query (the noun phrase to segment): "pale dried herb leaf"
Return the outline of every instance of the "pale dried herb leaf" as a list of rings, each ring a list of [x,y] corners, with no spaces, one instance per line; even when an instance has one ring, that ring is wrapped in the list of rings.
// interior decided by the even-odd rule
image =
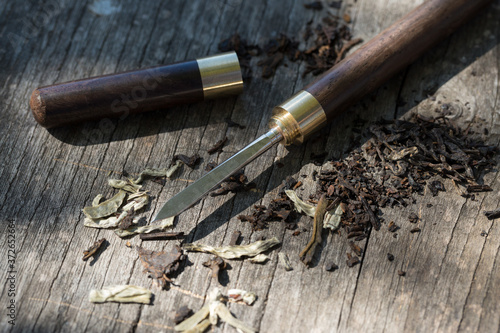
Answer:
[[[252,305],[256,301],[257,297],[255,293],[239,289],[232,289],[228,290],[228,297],[229,297],[236,301],[241,301],[248,305]]]
[[[182,261],[185,257],[181,248],[177,245],[172,248],[170,252],[145,250],[141,247],[136,247],[141,261],[145,269],[144,272],[146,272],[164,288],[167,286],[167,282],[171,282],[169,275],[176,273],[179,269]]]
[[[233,316],[229,310],[223,303],[219,301],[214,302],[213,310],[220,319],[230,325],[240,330],[245,333],[253,333],[257,332],[257,330],[247,325]]]
[[[113,216],[105,218],[95,219],[91,219],[86,217],[84,220],[84,226],[93,228],[97,228],[104,229],[113,228],[117,227],[120,222],[128,216],[128,215],[127,211],[122,211],[119,216]],[[134,223],[138,223],[139,219],[138,217],[134,217],[133,222]]]
[[[151,291],[145,288],[137,286],[131,285],[117,285],[113,286],[107,286],[100,290],[91,290],[89,297],[90,302],[97,303],[111,302],[130,303],[137,303],[150,304],[152,295]]]
[[[186,331],[193,328],[206,318],[208,317],[210,311],[208,305],[205,305],[205,306],[188,318],[174,327],[175,332],[176,331]]]
[[[90,206],[83,208],[83,212],[88,218],[92,219],[96,219],[104,217],[109,216],[117,212],[119,208],[122,204],[124,200],[126,195],[125,191],[120,190],[117,194],[108,200],[105,201],[96,206]]]
[[[206,331],[207,329],[211,324],[209,320],[207,319],[205,319],[202,321],[194,327],[183,332],[186,333],[202,333]]]
[[[148,177],[165,177],[170,178],[180,167],[183,164],[181,160],[177,160],[174,165],[168,168],[156,169],[146,169],[142,171],[137,179],[133,180],[131,180],[132,183],[137,184],[142,183],[142,181]]]
[[[195,252],[202,252],[211,253],[216,255],[224,259],[234,259],[246,257],[254,257],[261,253],[266,251],[275,246],[281,244],[275,236],[271,239],[258,241],[247,245],[241,245],[218,247],[213,247],[208,245],[198,244],[184,244],[183,246],[185,250]]]
[[[102,194],[98,194],[93,200],[92,202],[92,206],[94,206],[94,207],[99,205],[101,201],[104,197]]]
[[[248,259],[248,261],[253,262],[251,263],[256,263],[261,264],[266,262],[271,259],[270,258],[270,257],[264,254],[259,254],[253,257]]]
[[[136,225],[124,230],[119,229],[115,230],[115,234],[120,237],[125,237],[137,234],[145,234],[157,231],[162,231],[173,226],[175,216],[171,217],[161,220],[160,220],[159,224],[142,226],[136,226]]]
[[[309,216],[314,218],[315,213],[316,209],[315,207],[301,200],[293,190],[285,190],[285,193],[294,204],[295,208],[299,213],[303,213]]]
[[[331,231],[335,231],[338,228],[340,224],[343,211],[341,204],[340,204],[334,209],[332,209],[326,212],[325,217],[323,223],[323,228],[327,228],[333,230]]]
[[[131,193],[135,193],[139,191],[142,186],[133,183],[128,180],[108,179],[108,185],[109,185],[114,188],[123,190]]]
[[[127,204],[122,207],[123,212],[124,211],[128,211],[132,208],[134,208],[135,213],[136,212],[146,206],[149,202],[149,196],[147,192],[138,192],[128,196],[127,203]]]

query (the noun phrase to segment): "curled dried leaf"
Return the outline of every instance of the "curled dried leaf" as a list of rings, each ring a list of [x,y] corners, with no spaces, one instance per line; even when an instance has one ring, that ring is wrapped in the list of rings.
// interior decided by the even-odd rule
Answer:
[[[146,169],[142,171],[139,175],[139,177],[134,180],[131,180],[132,183],[137,184],[142,183],[146,178],[151,177],[165,177],[169,178],[179,169],[182,164],[182,160],[176,160],[174,165],[168,168],[156,169]]]
[[[109,216],[117,212],[119,208],[122,204],[126,196],[126,191],[120,190],[117,194],[108,200],[104,201],[96,206],[88,206],[83,209],[83,213],[90,219],[96,219],[104,217]]]
[[[123,190],[131,193],[135,193],[139,191],[142,186],[137,184],[132,183],[130,180],[128,180],[108,179],[108,185],[109,185],[114,188]]]
[[[175,216],[160,220],[160,224],[141,226],[134,225],[127,229],[122,230],[120,229],[115,230],[115,234],[122,238],[130,236],[137,234],[145,234],[154,232],[158,231],[162,231],[173,226]]]
[[[220,247],[213,247],[208,245],[198,244],[184,244],[184,249],[191,252],[202,252],[211,253],[225,259],[234,259],[248,257],[254,257],[261,253],[266,251],[277,245],[281,244],[275,236],[271,239],[258,241],[247,245],[240,245]]]
[[[152,292],[145,288],[137,286],[131,285],[117,285],[113,286],[107,286],[100,290],[91,290],[89,297],[90,302],[97,303],[113,302],[126,303],[135,303],[150,304],[151,300]]]
[[[285,193],[294,204],[295,208],[299,213],[303,213],[311,217],[314,217],[316,209],[315,207],[301,200],[297,195],[295,191],[291,190],[285,190]]]

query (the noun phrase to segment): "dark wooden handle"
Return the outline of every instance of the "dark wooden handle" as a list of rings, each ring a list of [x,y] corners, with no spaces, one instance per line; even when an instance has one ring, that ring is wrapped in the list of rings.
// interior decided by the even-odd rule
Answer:
[[[85,79],[38,88],[33,93],[30,100],[30,105],[36,120],[43,126],[49,128],[89,120],[111,117],[123,117],[135,113],[160,109],[180,104],[202,101],[204,97],[202,81],[197,61],[195,60],[168,65]]]
[[[358,50],[328,71],[320,78],[304,89],[310,93],[319,101],[327,115],[328,121],[332,120],[362,96],[378,87],[401,70],[414,61],[428,49],[447,36],[477,13],[481,9],[493,0],[428,0],[363,46]]]

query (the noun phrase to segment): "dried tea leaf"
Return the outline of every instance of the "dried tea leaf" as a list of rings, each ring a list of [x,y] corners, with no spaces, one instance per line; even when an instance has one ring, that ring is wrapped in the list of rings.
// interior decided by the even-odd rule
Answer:
[[[343,212],[342,205],[340,204],[334,209],[330,210],[326,212],[323,223],[323,228],[327,228],[333,230],[331,231],[335,231],[339,227],[341,220],[341,219]]]
[[[123,190],[131,193],[135,193],[139,191],[142,186],[133,183],[129,180],[109,179],[108,180],[108,185],[109,185],[114,188]]]
[[[148,177],[165,177],[169,178],[179,169],[183,162],[180,160],[176,160],[174,165],[168,168],[158,169],[146,169],[144,170],[140,173],[138,178],[134,180],[131,180],[132,183],[137,184],[141,183]]]
[[[170,252],[145,250],[141,247],[136,247],[141,261],[144,267],[144,272],[149,273],[149,276],[157,280],[161,287],[165,289],[167,282],[171,282],[169,276],[176,272],[180,267],[181,261],[185,259],[185,256],[182,249],[176,245]]]
[[[125,213],[127,213],[127,216],[118,223],[117,227],[120,229],[126,229],[130,227],[133,223],[133,219],[135,212],[134,208],[133,207]]]
[[[234,317],[226,306],[226,305],[219,301],[215,301],[210,304],[210,310],[223,321],[241,331],[245,333],[254,333],[258,331],[253,328],[248,326],[244,323]],[[212,320],[212,324],[214,324]]]
[[[218,281],[219,274],[220,270],[226,268],[226,264],[224,260],[220,257],[216,257],[203,263],[202,264],[202,265],[211,269],[212,273],[212,278],[217,281]]]
[[[258,241],[247,245],[240,245],[220,247],[213,247],[208,245],[198,244],[184,244],[183,246],[185,250],[192,252],[202,252],[211,253],[216,255],[224,259],[236,259],[246,257],[254,257],[261,253],[266,251],[277,245],[281,244],[275,236],[271,239]]]
[[[214,146],[207,150],[207,152],[211,155],[215,153],[221,153],[223,147],[228,140],[227,136],[226,138],[225,136],[224,138],[217,142]]]
[[[301,200],[293,190],[285,190],[285,192],[289,199],[294,203],[295,207],[295,208],[299,213],[303,213],[309,216],[314,218],[316,207],[313,206]]]
[[[260,264],[267,262],[269,259],[270,261],[270,257],[264,254],[259,254],[253,257],[248,259],[251,263],[255,263]]]
[[[238,302],[243,302],[246,304],[251,306],[256,301],[257,297],[255,293],[246,291],[245,290],[235,289],[231,289],[229,290],[228,291],[228,297]]]
[[[119,207],[121,206],[126,196],[126,191],[120,190],[117,194],[108,200],[105,201],[96,206],[90,206],[83,208],[83,212],[88,218],[92,219],[96,219],[108,216],[112,214],[117,212]]]
[[[202,333],[206,331],[207,329],[211,324],[209,320],[207,319],[205,319],[202,321],[194,327],[183,332],[186,333]]]
[[[312,261],[314,255],[316,251],[317,246],[321,244],[322,240],[322,235],[323,223],[327,208],[329,204],[325,194],[323,194],[319,201],[314,218],[313,231],[310,240],[306,246],[299,255],[304,264],[309,265]]]
[[[135,303],[150,304],[151,302],[152,292],[145,288],[132,285],[116,285],[114,286],[107,286],[100,290],[91,290],[89,297],[90,302],[97,303],[113,302],[126,303]]]
[[[82,259],[83,261],[87,261],[90,257],[96,254],[106,240],[107,239],[103,238],[94,243],[90,248],[83,252],[84,256]]]
[[[105,197],[101,194],[99,194],[93,199],[92,203],[92,207],[93,205],[94,207],[99,205],[101,200]]]
[[[128,216],[127,212],[126,211],[122,212],[121,212],[119,216],[113,216],[106,218],[94,219],[90,219],[86,217],[84,220],[84,226],[87,227],[103,229],[113,228],[117,227],[120,222]],[[135,224],[138,223],[139,219],[138,217],[134,217],[132,222]]]
[[[210,312],[209,307],[210,306],[206,305],[203,307],[193,315],[174,327],[175,332],[176,331],[186,331],[194,328],[195,327],[206,318],[207,318]]]
[[[293,270],[293,268],[290,263],[290,261],[288,257],[285,253],[281,252],[278,254],[279,262],[283,268],[287,271],[289,271]]]
[[[175,216],[160,220],[160,224],[141,226],[134,225],[127,229],[123,230],[119,229],[115,230],[115,234],[121,238],[131,236],[137,234],[144,234],[151,233],[157,231],[162,231],[173,226],[174,222]]]
[[[127,204],[122,207],[122,211],[128,211],[133,208],[135,212],[141,209],[146,206],[149,202],[149,194],[146,192],[138,192],[130,195],[129,196],[127,200]]]

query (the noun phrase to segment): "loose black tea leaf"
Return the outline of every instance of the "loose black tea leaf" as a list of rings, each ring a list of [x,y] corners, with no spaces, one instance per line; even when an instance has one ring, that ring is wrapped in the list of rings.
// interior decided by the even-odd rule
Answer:
[[[155,233],[140,234],[140,239],[143,240],[157,240],[170,239],[174,239],[183,238],[184,236],[184,232],[153,232]]]
[[[406,276],[406,272],[401,270],[398,270],[398,275],[402,277],[405,276]]]
[[[346,262],[347,266],[351,268],[358,264],[360,262],[359,258],[355,255],[353,255],[349,253],[347,253],[347,258]]]
[[[410,213],[409,217],[408,218],[409,222],[412,223],[417,223],[419,219],[418,215],[414,213]]]
[[[330,261],[326,264],[325,265],[325,270],[328,271],[334,271],[338,269],[339,267],[334,262]]]
[[[191,168],[193,168],[200,162],[201,158],[198,154],[194,154],[194,155],[190,157],[186,155],[180,154],[176,155],[175,154],[172,160],[171,165],[174,165],[177,160],[179,160],[183,162],[186,165]]]
[[[86,261],[91,257],[97,254],[97,253],[106,240],[107,239],[103,238],[94,243],[91,247],[83,252],[84,255],[82,259],[84,261]]]
[[[135,212],[135,210],[133,206],[131,209],[127,211],[127,216],[120,221],[117,226],[118,228],[123,230],[129,228],[133,223]]]
[[[439,181],[435,180],[437,181],[432,181],[428,186],[433,196],[437,196],[439,191],[446,191],[444,185],[441,181]]]
[[[223,147],[228,140],[228,139],[229,138],[225,137],[219,141],[211,148],[206,151],[211,155],[217,153],[221,153]]]
[[[313,2],[306,4],[304,4],[304,6],[306,9],[321,10],[323,9],[323,4],[319,1],[315,1],[317,2]]]
[[[220,270],[225,269],[226,267],[226,262],[221,258],[217,256],[203,263],[202,264],[202,265],[211,269],[212,273],[212,278],[217,281],[218,281]]]
[[[393,261],[394,259],[394,255],[390,253],[387,254],[387,258],[389,261]]]
[[[410,232],[413,233],[421,232],[421,229],[417,227],[412,229],[411,228]]]
[[[496,209],[498,210],[488,211],[484,211],[484,215],[490,220],[500,218],[500,209]]]
[[[174,246],[170,252],[145,250],[141,247],[136,247],[141,261],[144,267],[144,272],[148,273],[150,277],[156,280],[162,288],[166,288],[167,282],[171,282],[171,276],[178,273],[182,262],[187,257],[183,254],[183,250],[178,246]]]

